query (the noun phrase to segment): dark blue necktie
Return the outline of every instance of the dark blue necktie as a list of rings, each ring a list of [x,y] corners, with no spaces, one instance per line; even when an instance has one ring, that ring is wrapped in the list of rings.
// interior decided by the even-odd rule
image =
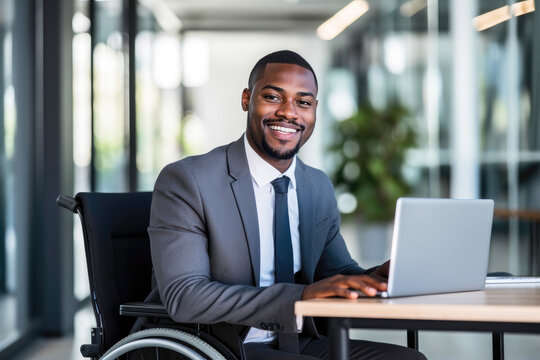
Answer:
[[[290,228],[288,210],[288,204],[287,195],[290,178],[283,176],[272,181],[275,193],[274,233],[275,249],[275,283],[294,283],[294,278],[293,255]],[[289,352],[298,353],[299,349],[298,335],[295,333],[290,333],[278,332],[278,345],[280,350]]]
[[[275,283],[294,283],[293,255],[290,230],[287,195],[290,179],[284,176],[271,181],[275,191],[274,235],[275,245]]]

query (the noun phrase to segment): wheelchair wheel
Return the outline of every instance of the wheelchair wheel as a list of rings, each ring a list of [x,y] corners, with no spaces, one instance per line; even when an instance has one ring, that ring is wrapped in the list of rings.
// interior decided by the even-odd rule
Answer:
[[[179,330],[163,328],[153,328],[136,332],[119,341],[108,350],[99,360],[128,359],[137,359],[142,360],[153,359],[184,359],[203,360],[207,359],[216,360],[227,360],[224,356],[213,347],[198,337]]]

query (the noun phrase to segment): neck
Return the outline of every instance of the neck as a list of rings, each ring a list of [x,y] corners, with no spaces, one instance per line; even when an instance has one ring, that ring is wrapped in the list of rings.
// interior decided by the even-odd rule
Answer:
[[[273,162],[268,161],[272,166],[282,173],[284,173],[290,166],[292,162],[292,159],[289,159],[285,160],[276,160]]]

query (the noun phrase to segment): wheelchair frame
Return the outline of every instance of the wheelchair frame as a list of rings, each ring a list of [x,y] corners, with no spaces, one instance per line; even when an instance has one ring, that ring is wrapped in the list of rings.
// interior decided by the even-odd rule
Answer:
[[[90,295],[92,307],[96,321],[96,327],[91,329],[91,343],[81,345],[80,351],[83,356],[95,360],[110,360],[135,350],[145,348],[167,349],[190,359],[241,360],[245,359],[241,342],[229,335],[224,339],[217,339],[213,334],[212,325],[200,324],[179,324],[172,321],[163,305],[159,303],[135,302],[120,304],[119,314],[125,316],[144,317],[154,319],[170,319],[171,325],[162,327],[158,324],[146,329],[137,331],[126,336],[111,346],[107,346],[104,333],[104,322],[98,303],[95,279],[92,267],[92,260],[90,245],[91,240],[80,196],[116,196],[112,193],[78,193],[75,198],[61,194],[56,201],[58,205],[78,215],[81,222],[90,288]],[[119,196],[128,196],[142,193],[123,193]],[[232,344],[235,354],[230,348]]]

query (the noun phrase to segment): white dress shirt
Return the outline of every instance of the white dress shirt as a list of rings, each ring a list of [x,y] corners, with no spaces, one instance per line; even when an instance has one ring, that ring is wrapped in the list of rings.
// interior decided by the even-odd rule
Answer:
[[[296,155],[289,167],[283,174],[260,157],[252,148],[244,133],[244,143],[255,196],[260,240],[260,281],[258,285],[262,287],[272,286],[275,282],[274,241],[274,212],[275,194],[271,182],[277,178],[287,176],[290,180],[287,198],[288,202],[289,218],[291,233],[293,256],[293,265],[295,274],[301,269],[299,230],[299,214],[295,175]],[[275,333],[251,327],[244,342],[273,342],[276,338]]]

